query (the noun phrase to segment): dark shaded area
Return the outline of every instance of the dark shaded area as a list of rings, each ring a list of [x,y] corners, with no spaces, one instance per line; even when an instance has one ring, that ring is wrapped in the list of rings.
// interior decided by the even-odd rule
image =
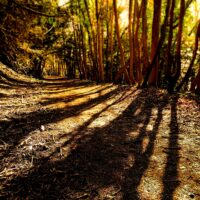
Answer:
[[[0,93],[0,98],[7,96],[4,94],[4,93]]]
[[[58,79],[54,80],[54,79],[50,81],[48,81],[28,83],[22,81],[23,83],[24,84],[20,84],[17,82],[9,83],[11,82],[1,82],[0,80],[0,88],[9,90],[22,88],[23,89],[34,89],[34,91],[30,94],[32,95],[33,94],[37,95],[42,93],[41,92],[40,90],[38,91],[37,87],[42,88],[40,87],[45,87],[47,91],[45,92],[43,91],[42,95],[47,94],[58,94],[64,92],[70,91],[71,90],[78,89],[89,86],[96,85],[94,82],[88,81],[82,81],[82,82],[78,80],[65,80],[61,81]],[[19,97],[23,95],[27,95],[27,93],[21,94],[11,94],[11,92],[9,92],[10,94],[1,93],[5,97],[10,98],[14,98]],[[53,103],[52,97],[50,101]],[[61,99],[60,99],[61,101],[63,100]]]
[[[77,98],[81,98],[86,96],[102,92],[107,89],[111,88],[113,86],[111,85],[107,86],[104,88],[101,86],[96,85],[98,86],[84,93],[73,95],[68,96],[64,98],[52,98],[50,97],[43,100],[43,101],[39,103],[44,106],[47,105],[60,102],[64,102],[66,103],[72,101]],[[37,86],[33,87],[36,89],[32,92],[31,92],[30,96],[33,95],[43,95],[60,94],[73,90],[79,89],[85,87],[85,86],[86,85],[80,86],[72,87],[70,82],[69,87],[66,83],[66,80],[65,83],[61,84],[58,87],[57,85],[53,87],[51,85],[49,86],[47,85],[45,86],[46,90],[45,92],[43,91],[37,90]],[[30,95],[28,94],[24,92],[25,93],[13,94],[4,94],[2,93],[3,96],[7,98],[17,98],[22,96],[23,95]],[[0,86],[0,88],[9,90],[10,89],[15,89],[15,87],[9,88]],[[23,88],[28,90],[30,89],[29,86]],[[86,86],[91,86],[93,85],[92,83],[87,85]],[[17,86],[16,88],[18,88]],[[20,88],[22,88],[21,86]]]
[[[52,84],[52,87],[61,86],[69,88],[72,87],[76,87],[80,86],[82,87],[92,85],[96,84],[95,83],[90,81],[82,81],[78,79],[68,80],[64,79],[66,80],[59,80],[59,77],[58,79],[54,79],[48,80],[48,78],[46,83],[44,82],[43,81],[42,85],[45,86],[51,87]]]
[[[34,112],[17,115],[5,120],[0,120],[0,146],[5,140],[9,147],[5,149],[1,148],[0,157],[0,172],[5,170],[4,159],[10,156],[12,150],[18,149],[20,142],[34,131],[38,131],[42,125],[46,125],[48,132],[48,123],[55,123],[69,117],[78,116],[83,112],[119,95],[112,104],[108,104],[105,108],[94,114],[82,125],[77,124],[76,130],[70,133],[57,132],[60,140],[65,139],[66,142],[54,149],[51,155],[47,157],[43,156],[38,157],[34,160],[33,165],[29,172],[22,175],[17,175],[9,180],[0,179],[0,183],[5,186],[0,192],[0,198],[9,199],[101,199],[102,190],[106,188],[113,187],[113,199],[137,200],[141,199],[142,192],[137,190],[146,171],[149,167],[151,157],[153,153],[160,124],[163,120],[163,110],[170,107],[170,134],[164,137],[167,138],[168,147],[164,148],[163,153],[167,155],[167,161],[164,165],[165,167],[162,179],[163,188],[162,195],[162,200],[172,200],[174,198],[174,192],[180,184],[180,180],[178,176],[179,152],[181,148],[179,144],[179,127],[177,115],[177,107],[179,95],[171,95],[157,91],[156,89],[144,89],[136,92],[133,88],[130,93],[130,87],[124,86],[119,86],[114,90],[103,95],[101,93],[111,89],[112,85],[107,85],[99,87],[98,86],[77,94],[55,98],[50,97],[45,99],[42,105],[48,105],[61,102],[67,103],[77,99],[85,97],[88,101],[62,109],[45,110],[41,109]],[[103,127],[99,128],[89,128],[90,125],[112,106],[135,96],[135,98],[125,110],[115,119]],[[83,84],[74,82],[74,81],[54,82],[45,83],[45,93],[57,94],[93,85],[94,83],[83,82]],[[70,152],[66,158],[64,150],[62,156],[60,153],[61,148],[69,148]],[[46,147],[40,146],[38,151],[44,152],[48,151],[48,144]],[[144,150],[143,142],[146,137],[150,140]],[[187,96],[188,99],[199,101],[198,97],[192,96]],[[9,94],[4,94],[0,92],[0,98],[9,97]],[[138,132],[134,138],[130,136],[129,132]],[[10,94],[10,98],[21,96],[20,94]],[[33,94],[38,94],[41,91],[33,90]],[[94,94],[98,96],[93,99],[89,96]],[[149,125],[153,128],[149,131]],[[32,159],[30,156],[24,159]],[[191,193],[189,197],[194,198]],[[131,156],[132,160],[128,161]],[[154,120],[152,124],[152,116]]]
[[[0,121],[0,130],[2,134],[0,135],[0,139],[4,141],[4,140],[10,145],[12,145],[8,149],[1,154],[0,158],[2,158],[6,155],[8,155],[11,150],[17,145],[18,145],[20,140],[22,139],[32,131],[39,129],[41,125],[45,125],[48,123],[57,122],[68,117],[74,116],[78,116],[79,114],[85,110],[89,109],[100,103],[101,103],[107,99],[114,97],[120,90],[120,88],[116,88],[116,89],[104,95],[100,95],[98,98],[92,99],[82,104],[69,107],[65,109],[47,110],[38,110],[38,111],[27,114],[22,115],[17,117],[18,118],[13,118],[8,121]],[[60,98],[56,99],[57,102],[66,100],[64,99],[66,98]],[[54,102],[49,102],[52,103]]]
[[[66,81],[67,78],[66,77],[62,77],[58,76],[53,77],[49,76],[51,77],[43,77],[43,80],[52,81]],[[78,80],[78,79],[77,78],[77,80]]]
[[[167,150],[165,151],[167,154],[167,161],[163,178],[163,183],[164,187],[162,199],[165,200],[172,200],[173,198],[173,194],[177,187],[179,186],[180,182],[178,178],[178,171],[179,155],[179,151],[181,148],[178,144],[179,135],[179,131],[177,115],[177,106],[178,96],[173,96],[171,103],[171,116],[170,129],[169,144]]]
[[[111,106],[130,97],[124,93],[128,87],[119,87],[111,92],[85,102],[80,105],[60,110],[60,109],[48,111],[44,111],[40,110],[36,112],[23,115],[6,123],[1,120],[0,127],[2,134],[0,139],[10,141],[11,146],[7,151],[2,154],[1,159],[9,154],[10,151],[15,148],[19,141],[32,131],[37,129],[42,125],[59,121],[65,118],[78,115],[85,110],[89,109],[101,103],[110,98],[112,98],[121,91],[122,93],[121,98],[117,99],[113,104],[108,106],[92,116],[82,126],[77,127],[76,131],[66,135],[69,139],[50,156],[45,158],[41,158],[36,161],[33,168],[28,175],[16,177],[9,182],[2,195],[5,199],[20,197],[20,199],[78,199],[83,196],[83,199],[93,199],[99,196],[99,191],[103,188],[113,185],[117,191],[121,194],[122,199],[140,199],[137,189],[140,183],[142,177],[149,165],[149,160],[154,148],[154,143],[162,117],[162,110],[168,103],[168,95],[158,94],[151,95],[152,91],[144,90],[140,92],[132,103],[126,108],[122,114],[105,127],[92,129],[87,127]],[[56,157],[60,148],[68,147],[72,149],[68,157],[55,162],[51,162],[51,156]],[[153,107],[158,110],[152,131],[147,130],[147,126],[152,115]],[[145,151],[143,151],[142,142],[145,136],[149,138],[149,143]],[[132,138],[128,135],[132,131],[138,131],[138,136]],[[126,162],[130,154],[135,158],[131,163]],[[53,99],[53,102],[68,101],[61,98]],[[170,171],[166,169],[166,179],[174,170]],[[168,197],[168,192],[164,191],[163,198]],[[172,98],[173,105],[176,106],[176,100]],[[172,121],[176,120],[174,110]],[[53,103],[49,99],[46,104]],[[102,91],[97,89],[96,93],[100,93]],[[89,94],[94,93],[96,91],[90,91]],[[136,112],[140,107],[140,113]],[[9,132],[12,128],[15,132]],[[164,182],[166,188],[169,186]],[[33,126],[26,126],[31,123]],[[70,101],[78,96],[74,96]],[[66,137],[63,133],[61,137]],[[70,147],[75,145],[76,148]]]
[[[63,99],[64,98],[47,98],[40,104],[44,106],[55,103],[63,102],[67,103],[74,100],[78,98],[82,98],[87,96],[90,95],[99,94],[100,96],[101,92],[102,92],[112,87],[111,85],[109,86],[107,86],[104,88],[97,89],[99,88],[92,89],[88,91],[85,93],[78,94],[74,95],[70,95],[70,96]],[[95,97],[94,99],[96,99]]]
[[[193,100],[199,105],[199,109],[200,107],[200,95],[195,94],[197,95],[195,95],[191,93],[190,92],[187,96],[188,99]]]
[[[164,96],[161,102],[159,101],[160,97],[156,97],[152,102],[151,97],[147,97],[145,100],[144,104],[145,106],[140,115],[143,115],[144,119],[143,123],[143,127],[139,130],[140,133],[138,137],[134,142],[133,144],[132,144],[137,151],[135,153],[135,162],[133,166],[126,172],[125,180],[123,184],[123,199],[137,200],[141,199],[138,193],[137,188],[139,186],[141,179],[143,175],[147,169],[149,164],[149,160],[153,152],[154,146],[154,144],[158,130],[160,124],[162,120],[162,111],[164,107],[168,104],[168,100],[167,95],[165,98]],[[150,131],[146,130],[152,115],[152,109],[156,107],[154,106],[157,105],[158,111],[155,122],[152,131]],[[142,151],[142,142],[145,136],[149,136],[149,143],[147,147],[145,152]]]
[[[1,80],[0,82],[3,83],[10,85],[10,84],[13,85],[22,86],[27,85],[27,82],[19,79],[13,78],[9,75],[5,73],[4,74],[1,70],[0,72],[0,76]],[[33,84],[29,83],[31,87],[31,85]],[[3,77],[4,79],[5,80],[2,79]]]

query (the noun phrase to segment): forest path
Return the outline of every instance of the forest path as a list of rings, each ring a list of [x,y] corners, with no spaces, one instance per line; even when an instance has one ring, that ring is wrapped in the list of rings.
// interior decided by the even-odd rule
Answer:
[[[149,89],[137,90],[133,87],[108,84],[96,84],[91,82],[74,80],[69,81],[59,80],[47,80],[40,83],[16,85],[8,84],[0,84],[0,197],[7,199],[96,199],[123,199],[127,200],[144,199],[152,200],[161,199],[178,199],[182,200],[193,199],[200,199],[200,142],[200,108],[199,99],[175,95],[169,95],[163,90]]]

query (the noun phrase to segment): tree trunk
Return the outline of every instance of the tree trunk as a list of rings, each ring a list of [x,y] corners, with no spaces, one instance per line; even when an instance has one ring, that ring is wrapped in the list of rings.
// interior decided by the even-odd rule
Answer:
[[[115,19],[116,32],[117,36],[118,45],[120,52],[120,60],[121,68],[118,72],[115,78],[115,81],[119,81],[118,80],[124,73],[125,75],[126,80],[129,84],[133,84],[132,83],[129,76],[127,69],[127,66],[125,62],[124,52],[121,42],[119,26],[118,18],[117,5],[117,0],[113,0],[113,4]]]
[[[191,88],[190,90],[193,92],[195,92],[199,94],[200,94],[200,63],[199,65],[199,70],[197,75],[195,79],[192,81]]]
[[[142,39],[141,37],[142,50],[143,66],[143,76],[146,73],[149,62],[148,49],[147,40],[148,42],[147,30],[148,32],[147,23],[147,12],[146,14],[147,6],[147,0],[142,0],[142,6],[141,4],[142,14]]]
[[[90,74],[91,72],[91,77],[93,80],[97,80],[98,70],[97,65],[98,67],[97,58],[97,40],[95,34],[93,22],[91,17],[88,4],[87,0],[84,0],[84,3],[88,19],[91,31],[91,34],[88,35],[88,37],[90,41],[90,45],[89,46],[91,55],[91,59],[93,63],[93,64]]]
[[[177,41],[177,45],[175,57],[175,66],[173,66],[173,70],[171,70],[176,72],[171,76],[169,78],[169,83],[168,90],[169,92],[173,92],[175,86],[180,76],[181,72],[181,45],[182,37],[183,23],[185,12],[185,0],[181,0],[180,3],[180,8],[179,21],[178,28]]]
[[[172,0],[172,2],[170,8],[170,14],[169,25],[169,29],[168,42],[166,56],[167,61],[167,65],[165,71],[165,77],[168,79],[171,75],[172,59],[171,51],[173,36],[173,28],[174,12],[175,4],[175,0]]]
[[[151,53],[150,57],[151,59],[151,63],[155,55],[157,46],[158,46],[159,38],[159,34],[161,10],[161,6],[162,0],[154,0],[154,14],[153,19],[152,32],[152,36]],[[155,65],[152,70],[151,74],[149,78],[149,84],[152,85],[156,86],[157,84],[157,77],[158,73],[159,63],[158,57],[157,56],[155,63]]]
[[[129,35],[130,51],[130,65],[129,69],[130,79],[133,84],[134,80],[133,73],[134,75],[133,68],[133,55],[134,51],[133,44],[133,34],[132,25],[133,21],[132,23],[133,17],[132,19],[133,13],[133,0],[129,0],[129,18],[128,31]]]
[[[114,18],[113,9],[111,9],[110,12],[110,33],[108,37],[109,37],[109,66],[110,64],[109,69],[109,80],[112,81],[113,81],[113,75],[112,77],[113,69],[113,57],[114,51],[113,53],[114,45],[114,40],[113,36],[114,28]]]
[[[136,77],[138,84],[139,85],[140,85],[142,81],[142,77],[141,60],[141,46],[139,42],[139,35],[140,21],[142,8],[142,4],[141,2],[141,6],[139,6],[137,1],[135,1],[136,6],[135,7],[135,14],[134,14],[136,18],[136,24],[134,36],[134,50],[135,48],[134,55],[135,63]]]
[[[157,46],[155,52],[154,56],[150,64],[147,69],[147,71],[145,75],[144,80],[141,86],[141,88],[143,88],[147,86],[147,83],[152,70],[153,69],[155,65],[159,54],[164,42],[166,34],[166,29],[168,20],[170,4],[171,0],[167,0],[167,4],[165,13],[165,18],[163,23],[161,27],[161,33],[159,41]]]
[[[97,29],[97,42],[98,62],[99,79],[100,82],[103,82],[104,80],[104,75],[103,58],[103,44],[102,37],[103,31],[102,33],[102,29],[101,25],[102,27],[101,16],[100,18],[101,13],[99,7],[98,0],[95,0],[96,11],[96,15]]]
[[[200,36],[200,19],[199,21],[196,34],[195,39],[195,47],[193,51],[193,56],[188,69],[183,79],[179,85],[177,86],[176,90],[179,91],[180,91],[180,90],[185,83],[187,84],[192,70],[193,64],[194,66],[194,61],[195,61],[198,49],[198,43]]]
[[[85,31],[83,30],[83,26],[80,26],[80,34],[79,39],[80,37],[80,44],[81,42],[80,47],[81,47],[80,51],[80,54],[82,62],[82,69],[83,75],[83,79],[87,79],[87,68],[86,64],[87,66],[86,54],[85,39]]]
[[[34,69],[32,70],[34,70],[33,74],[35,78],[40,79],[42,79],[43,78],[42,73],[42,67],[43,57],[41,56],[37,57],[34,59]]]

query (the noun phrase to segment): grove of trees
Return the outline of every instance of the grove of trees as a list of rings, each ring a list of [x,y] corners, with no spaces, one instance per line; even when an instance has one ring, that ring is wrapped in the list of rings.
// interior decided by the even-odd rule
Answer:
[[[65,76],[68,78],[76,78],[93,80],[99,82],[127,83],[141,87],[153,86],[167,88],[169,92],[191,89],[194,92],[200,92],[200,51],[199,47],[200,31],[200,0],[103,0],[68,0],[64,1],[54,0],[0,0],[0,61],[20,73],[24,73],[37,78],[41,78],[46,75],[54,75]]]

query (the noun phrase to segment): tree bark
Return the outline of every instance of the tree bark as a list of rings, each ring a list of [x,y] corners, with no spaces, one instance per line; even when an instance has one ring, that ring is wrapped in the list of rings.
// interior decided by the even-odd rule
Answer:
[[[142,35],[141,39],[142,49],[143,67],[143,75],[145,74],[149,63],[148,47],[147,43],[148,39],[147,32],[148,31],[147,24],[147,14],[146,9],[147,11],[147,0],[142,0],[142,6],[141,4],[142,14]]]
[[[127,69],[127,66],[125,62],[124,52],[121,42],[119,26],[118,18],[117,5],[117,0],[113,0],[113,6],[115,18],[115,22],[116,30],[118,45],[120,52],[120,58],[121,70],[120,68],[115,78],[115,81],[119,81],[117,80],[119,79],[121,75],[125,74],[126,81],[130,84],[132,84],[132,83],[129,76]]]
[[[151,53],[150,57],[151,59],[151,63],[155,55],[157,46],[158,46],[159,38],[160,23],[161,13],[161,6],[162,0],[154,0],[154,14],[153,19],[152,32],[152,36]],[[158,56],[156,59],[154,68],[152,70],[151,74],[149,78],[149,84],[152,85],[157,85],[157,78],[159,65]]]
[[[159,41],[155,51],[154,57],[153,58],[147,69],[147,71],[145,75],[143,83],[142,82],[141,88],[143,88],[147,86],[147,83],[152,70],[154,67],[156,63],[158,55],[159,55],[160,50],[162,47],[165,39],[166,33],[166,29],[168,20],[170,4],[171,0],[167,0],[167,4],[165,13],[165,18],[163,23],[161,27],[161,33]]]
[[[98,65],[99,77],[99,81],[102,82],[104,81],[104,75],[103,58],[103,48],[102,33],[103,35],[102,28],[101,17],[101,13],[99,9],[99,5],[98,0],[95,0],[96,11],[96,15],[97,31],[97,44],[98,60]]]
[[[167,65],[165,71],[165,77],[168,79],[171,75],[172,59],[171,51],[173,36],[173,28],[174,12],[175,4],[175,0],[172,0],[170,7],[170,14],[169,25],[169,29],[168,42],[166,56],[167,61]]]
[[[87,0],[84,0],[84,3],[87,15],[89,22],[91,34],[88,35],[88,39],[91,41],[89,41],[90,45],[89,46],[90,50],[91,58],[93,64],[90,74],[91,72],[92,77],[90,77],[94,80],[98,79],[97,78],[98,69],[97,66],[98,66],[97,59],[97,40],[95,34],[94,27],[94,23],[93,23],[89,9],[88,2]]]
[[[198,73],[195,79],[192,81],[191,88],[190,90],[193,92],[195,92],[199,94],[200,94],[200,65],[199,63],[199,68]]]
[[[142,81],[142,76],[141,59],[141,46],[139,42],[139,35],[140,21],[142,10],[142,4],[141,2],[141,6],[139,6],[137,1],[135,1],[135,15],[134,13],[136,20],[135,18],[136,24],[134,36],[134,49],[135,49],[134,53],[135,65],[136,75],[136,79],[138,83],[138,85],[140,85]]]
[[[196,34],[195,39],[195,47],[193,51],[193,56],[188,69],[183,79],[179,85],[177,86],[176,91],[180,91],[180,90],[185,83],[187,84],[192,70],[193,64],[194,66],[194,61],[195,61],[198,49],[198,43],[200,36],[200,19],[199,21]]]
[[[174,88],[180,76],[181,72],[181,48],[182,36],[183,24],[185,12],[185,0],[181,0],[180,3],[180,8],[179,21],[178,28],[177,41],[177,45],[175,57],[175,66],[173,66],[173,70],[171,70],[176,72],[171,76],[169,77],[169,81],[168,90],[169,92],[173,92],[174,90]]]
[[[134,51],[133,44],[133,34],[132,25],[133,21],[132,23],[133,8],[132,10],[133,6],[133,0],[129,0],[129,18],[128,31],[129,35],[130,51],[130,65],[129,69],[130,79],[132,83],[134,82],[133,71],[133,55]]]

